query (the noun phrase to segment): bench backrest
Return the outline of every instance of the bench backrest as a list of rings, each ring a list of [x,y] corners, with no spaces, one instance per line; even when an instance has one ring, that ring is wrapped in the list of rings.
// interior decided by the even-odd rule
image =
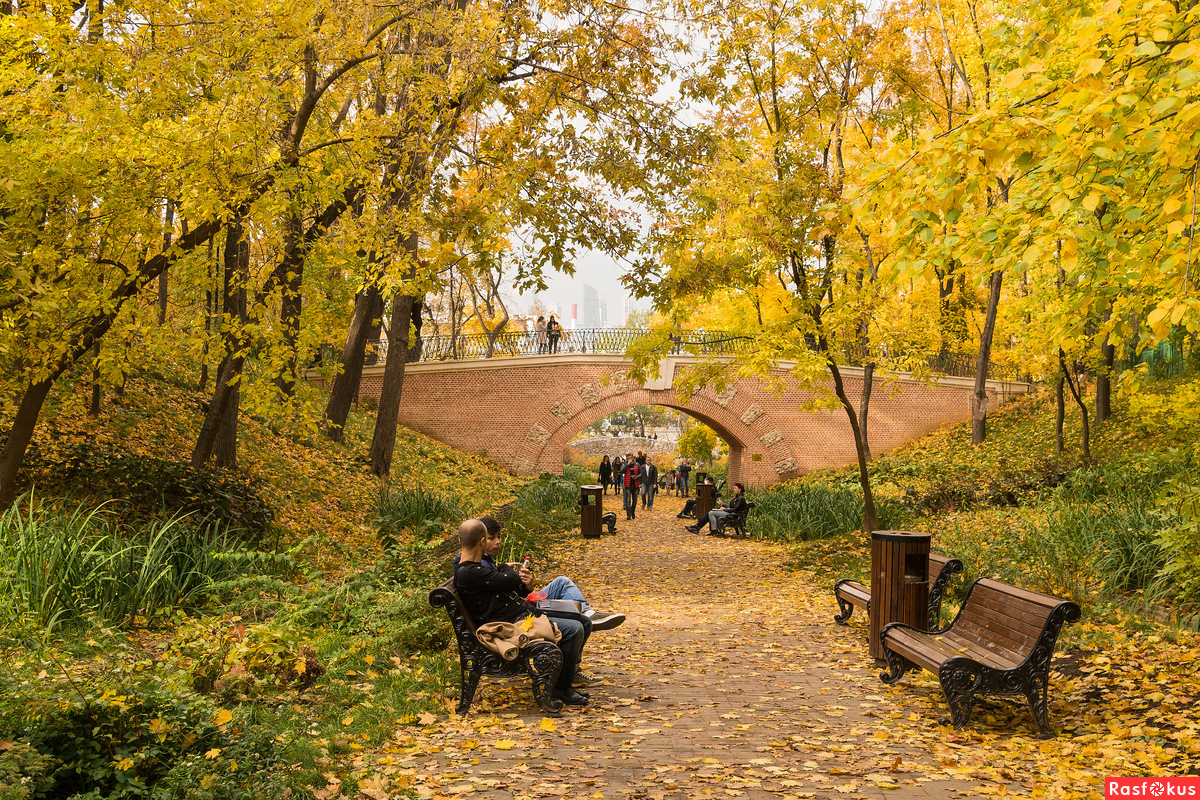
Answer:
[[[465,648],[473,648],[477,642],[475,631],[478,627],[457,592],[452,578],[442,585],[431,591],[429,599],[430,605],[436,608],[441,607],[446,608],[459,643],[460,653]]]
[[[928,580],[932,583],[949,563],[958,560],[936,553],[930,552],[928,556]],[[959,562],[959,569],[956,571],[961,571],[961,562]]]
[[[1006,584],[990,578],[982,578],[972,584],[962,607],[950,630],[954,637],[986,646],[1017,661],[1024,661],[1047,635],[1053,636],[1048,643],[1051,647],[1063,622],[1077,620],[1080,614],[1078,604]]]

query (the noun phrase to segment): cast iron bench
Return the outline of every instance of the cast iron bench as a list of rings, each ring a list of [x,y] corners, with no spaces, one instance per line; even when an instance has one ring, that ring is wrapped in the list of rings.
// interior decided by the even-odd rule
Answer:
[[[745,530],[745,526],[748,515],[755,505],[753,502],[747,502],[742,511],[722,518],[719,518],[717,522],[717,530],[712,533],[715,535],[724,536],[727,527],[732,527],[734,532],[733,536],[737,538],[746,538],[747,534]]]
[[[972,584],[957,617],[947,628],[926,633],[899,622],[885,625],[880,634],[889,670],[880,677],[888,685],[897,682],[907,671],[922,668],[937,674],[951,713],[950,721],[957,730],[969,722],[974,695],[981,693],[1005,695],[1025,695],[1043,739],[1055,736],[1047,720],[1047,698],[1050,664],[1056,640],[1064,624],[1079,621],[1081,614],[1079,605],[983,577]]]
[[[951,576],[963,572],[963,565],[960,560],[931,552],[928,557],[928,580],[927,630],[934,630],[938,627],[941,605],[945,590]],[[835,585],[835,596],[838,602],[840,611],[834,618],[837,623],[845,625],[852,614],[855,604],[869,613],[871,594],[870,587],[849,579],[840,579]]]
[[[430,592],[429,601],[434,608],[444,607],[447,611],[457,639],[461,668],[460,700],[457,709],[458,714],[465,715],[470,706],[481,675],[508,677],[527,675],[532,679],[532,690],[535,701],[548,714],[558,716],[563,704],[554,697],[554,688],[562,667],[562,655],[558,647],[550,642],[538,641],[523,647],[515,660],[509,661],[481,644],[474,633],[478,626],[470,615],[450,580]]]

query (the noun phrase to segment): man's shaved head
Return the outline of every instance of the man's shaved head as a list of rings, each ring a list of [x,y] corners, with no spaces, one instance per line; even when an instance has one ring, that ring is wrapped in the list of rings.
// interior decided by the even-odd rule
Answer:
[[[486,528],[484,524],[477,519],[469,519],[461,523],[458,529],[458,536],[460,544],[463,548],[472,549],[478,545],[486,535]]]

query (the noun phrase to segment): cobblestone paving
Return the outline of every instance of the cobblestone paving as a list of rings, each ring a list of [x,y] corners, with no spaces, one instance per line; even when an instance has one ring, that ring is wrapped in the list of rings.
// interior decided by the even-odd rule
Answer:
[[[833,624],[832,574],[814,582],[782,567],[783,547],[690,534],[675,517],[682,500],[660,496],[653,510],[618,524],[618,534],[594,541],[576,540],[562,571],[580,582],[596,609],[625,611],[629,620],[616,630],[594,633],[585,650],[584,669],[596,678],[587,709],[566,709],[560,719],[546,719],[533,703],[526,681],[483,679],[470,714],[426,727],[419,735],[400,736],[381,763],[393,786],[403,786],[423,797],[683,799],[698,797],[791,798],[885,797],[892,798],[956,797],[1010,791],[1004,782],[986,784],[954,774],[953,739],[935,726],[942,702],[935,680],[909,677],[898,690],[885,688],[867,651],[865,621],[859,611],[847,628]]]

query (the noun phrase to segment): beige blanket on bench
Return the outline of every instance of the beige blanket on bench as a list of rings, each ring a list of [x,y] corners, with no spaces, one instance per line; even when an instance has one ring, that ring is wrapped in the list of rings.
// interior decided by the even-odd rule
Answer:
[[[556,625],[547,616],[531,616],[519,623],[497,622],[486,623],[476,630],[477,638],[481,644],[509,661],[516,660],[520,649],[534,641],[542,640],[557,644],[562,636]]]

